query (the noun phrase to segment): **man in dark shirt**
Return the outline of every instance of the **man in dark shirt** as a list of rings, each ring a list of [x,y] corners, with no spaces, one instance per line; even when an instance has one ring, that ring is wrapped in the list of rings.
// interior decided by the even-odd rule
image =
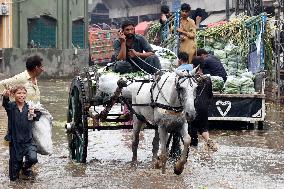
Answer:
[[[224,82],[227,80],[227,75],[226,71],[223,66],[220,60],[215,56],[207,53],[207,51],[203,49],[199,49],[197,52],[197,56],[201,56],[204,60],[204,63],[203,74],[210,74],[212,76],[219,76],[223,78]]]
[[[122,23],[122,32],[118,32],[118,38],[114,42],[114,56],[117,62],[116,63],[114,71],[122,73],[125,73],[133,71],[143,71],[152,74],[158,71],[161,67],[158,57],[154,53],[152,48],[145,38],[143,36],[135,34],[135,27],[133,22],[127,20]],[[132,70],[127,71],[119,68],[131,63]]]
[[[16,86],[10,91],[4,91],[3,96],[3,106],[7,112],[8,120],[8,133],[5,139],[10,142],[9,145],[10,156],[9,163],[9,176],[11,181],[16,181],[19,177],[19,173],[21,169],[24,175],[29,177],[33,174],[30,168],[38,162],[37,157],[37,148],[33,140],[32,127],[32,121],[38,121],[40,116],[41,116],[41,112],[35,112],[25,101],[27,95],[27,91],[25,87],[21,86]],[[15,100],[14,102],[10,102],[9,97],[11,93],[14,96]],[[23,159],[25,156],[25,162],[23,166]]]
[[[195,108],[196,112],[196,116],[194,120],[189,124],[189,133],[191,137],[191,146],[197,146],[198,144],[198,132],[201,134],[205,141],[205,147],[214,151],[218,151],[218,146],[216,142],[211,139],[210,140],[208,129],[208,109],[210,105],[212,102],[213,96],[212,87],[212,83],[211,78],[203,75],[204,63],[204,59],[201,57],[194,57],[192,61],[193,67],[195,68],[199,66],[199,67],[196,74],[197,85],[198,85],[196,89],[196,97],[194,101]]]

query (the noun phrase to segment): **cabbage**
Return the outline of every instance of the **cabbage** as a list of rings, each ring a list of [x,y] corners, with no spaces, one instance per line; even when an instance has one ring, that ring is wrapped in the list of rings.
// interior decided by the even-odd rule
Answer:
[[[214,54],[217,58],[221,59],[225,59],[226,57],[226,52],[222,50],[214,50]]]
[[[212,85],[212,90],[216,92],[221,92],[223,88],[224,84],[224,81],[222,77],[218,76],[209,76],[211,77]]]
[[[224,93],[229,94],[239,94],[240,92],[240,85],[239,78],[232,76],[228,76],[227,79],[226,84],[225,82],[224,87],[223,89]]]

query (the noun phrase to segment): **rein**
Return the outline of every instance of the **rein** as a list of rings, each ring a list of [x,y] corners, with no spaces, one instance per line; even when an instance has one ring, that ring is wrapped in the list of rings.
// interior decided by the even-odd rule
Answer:
[[[139,56],[136,55],[137,58],[147,65],[154,69],[158,71],[162,71],[161,70],[153,66],[139,57]],[[151,74],[149,73],[143,69],[139,66],[138,65],[132,58],[129,58],[132,63],[136,66],[138,67],[136,68],[139,68],[142,72],[146,74]]]

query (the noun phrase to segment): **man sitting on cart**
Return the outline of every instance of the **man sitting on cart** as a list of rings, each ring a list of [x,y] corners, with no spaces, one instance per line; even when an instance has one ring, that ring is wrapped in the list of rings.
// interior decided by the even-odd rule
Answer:
[[[118,35],[118,39],[115,40],[113,45],[114,47],[114,57],[116,62],[114,66],[113,70],[122,74],[127,73],[133,72],[140,71],[146,72],[150,74],[154,74],[156,72],[161,69],[161,65],[159,59],[155,54],[152,48],[148,42],[143,36],[135,34],[135,26],[133,22],[127,20],[123,22],[121,27],[122,31],[119,31]]]

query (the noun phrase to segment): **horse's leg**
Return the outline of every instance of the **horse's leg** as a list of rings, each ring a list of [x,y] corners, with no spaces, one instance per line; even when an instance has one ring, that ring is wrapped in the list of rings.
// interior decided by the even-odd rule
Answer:
[[[167,141],[168,137],[168,134],[165,128],[159,127],[159,137],[161,145],[161,153],[160,158],[162,165],[162,174],[164,174],[166,169],[166,164],[168,156],[168,150],[166,146]]]
[[[180,159],[176,162],[174,170],[174,173],[178,175],[182,173],[184,168],[184,164],[186,163],[187,159],[188,152],[190,144],[191,139],[189,134],[188,133],[188,127],[187,123],[185,123],[182,128],[180,132],[181,136],[183,137],[184,143],[184,147],[182,151],[182,153]]]
[[[140,121],[135,117],[134,116],[133,129],[132,144],[132,150],[133,154],[132,161],[133,163],[137,162],[137,152],[139,141],[139,134],[143,123]]]
[[[159,149],[159,136],[158,129],[155,129],[155,135],[153,139],[152,145],[153,147],[152,151],[153,155],[152,159],[153,161],[156,160],[158,151]]]

